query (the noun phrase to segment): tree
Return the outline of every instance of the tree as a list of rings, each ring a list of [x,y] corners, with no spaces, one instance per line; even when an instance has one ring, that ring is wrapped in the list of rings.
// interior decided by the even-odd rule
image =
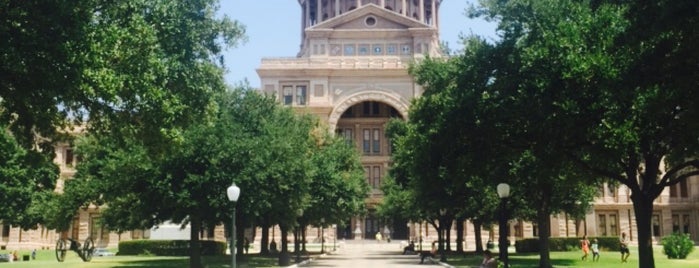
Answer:
[[[368,182],[364,178],[364,171],[360,161],[358,152],[343,139],[335,137],[326,130],[318,127],[316,133],[325,133],[315,135],[316,144],[311,159],[312,174],[311,175],[313,187],[309,188],[309,203],[304,212],[304,218],[314,225],[319,226],[326,224],[339,224],[352,216],[365,212],[365,199],[369,192]]]
[[[79,143],[78,153],[83,159],[74,178],[66,184],[66,194],[62,197],[69,208],[81,204],[106,204],[106,208],[102,211],[105,224],[109,229],[119,231],[151,227],[162,223],[167,220],[184,225],[190,225],[192,246],[190,267],[201,267],[198,239],[201,228],[220,224],[231,218],[230,202],[226,199],[225,190],[233,181],[240,187],[242,193],[238,202],[237,223],[240,238],[244,228],[266,213],[272,213],[274,221],[283,224],[289,224],[296,217],[287,211],[305,206],[309,186],[307,157],[311,151],[309,135],[312,125],[308,119],[294,115],[291,110],[280,106],[271,98],[250,90],[235,90],[219,96],[215,117],[185,129],[182,134],[183,140],[165,156],[151,154],[142,142],[136,139],[126,140],[120,137],[115,139],[111,134],[101,135],[91,133]],[[277,161],[278,168],[265,164]],[[243,252],[241,243],[237,243],[238,252]],[[280,205],[287,209],[274,208]]]
[[[498,71],[495,80],[500,85],[496,92],[506,95],[503,99],[511,99],[520,112],[547,111],[549,124],[535,126],[542,129],[555,129],[557,135],[551,148],[564,154],[587,172],[622,183],[631,189],[638,234],[640,267],[655,267],[650,240],[650,220],[654,200],[667,187],[698,174],[699,163],[696,157],[698,123],[691,118],[697,115],[696,103],[697,59],[697,21],[695,1],[665,2],[571,1],[493,1],[485,3],[486,8],[475,13],[498,19],[503,38],[501,45],[511,47],[509,68]],[[537,101],[546,106],[532,107]],[[540,132],[529,132],[533,137]]]
[[[0,28],[0,72],[4,74],[0,79],[0,120],[4,122],[24,147],[31,148],[38,142],[42,152],[52,156],[54,139],[66,126],[87,124],[91,131],[121,130],[122,134],[139,133],[142,139],[155,143],[175,134],[172,128],[200,117],[209,105],[211,93],[223,90],[222,67],[216,60],[223,46],[234,46],[244,38],[244,26],[225,17],[216,17],[216,0],[180,1],[164,1],[144,0],[121,2],[95,0],[61,1],[24,1],[2,0],[0,4],[0,16],[6,20]],[[116,128],[115,125],[129,126],[129,129]]]
[[[0,28],[0,84],[0,119],[21,146],[44,154],[49,163],[53,157],[53,143],[66,140],[61,136],[76,126],[86,127],[90,133],[114,133],[113,138],[125,137],[116,148],[127,147],[137,139],[153,154],[163,154],[172,145],[171,141],[180,139],[181,128],[206,116],[210,109],[213,93],[224,91],[223,66],[218,60],[223,46],[234,46],[244,39],[244,27],[228,18],[216,16],[216,0],[188,1],[162,1],[144,0],[121,2],[95,0],[61,1],[20,1],[0,0],[0,15],[5,21]],[[62,226],[60,218],[48,223],[53,226]],[[47,208],[57,213],[60,207]],[[25,185],[33,184],[28,180]]]

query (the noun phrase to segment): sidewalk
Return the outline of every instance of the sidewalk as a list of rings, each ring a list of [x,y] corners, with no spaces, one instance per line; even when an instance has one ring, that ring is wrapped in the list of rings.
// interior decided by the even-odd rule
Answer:
[[[402,251],[401,245],[399,241],[393,241],[390,243],[383,242],[379,243],[373,240],[347,240],[337,251],[323,255],[318,258],[303,262],[299,265],[293,265],[289,267],[362,267],[366,268],[373,267],[395,267],[418,266],[438,266],[438,263],[432,263],[426,260],[424,264],[420,264],[420,259],[418,255],[401,255]],[[445,267],[452,267],[444,264]]]

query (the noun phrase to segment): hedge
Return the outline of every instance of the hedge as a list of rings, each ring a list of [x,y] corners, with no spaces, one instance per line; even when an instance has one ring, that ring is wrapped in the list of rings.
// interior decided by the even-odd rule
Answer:
[[[132,240],[119,242],[118,249],[118,255],[145,255],[168,256],[190,256],[190,240]],[[227,243],[218,241],[202,240],[200,243],[202,255],[224,255]]]
[[[554,237],[549,239],[549,247],[550,251],[570,251],[579,250],[581,237]],[[539,239],[537,238],[518,239],[515,243],[516,252],[521,253],[526,253],[539,252]],[[609,251],[615,251],[619,250],[619,238],[617,237],[589,237],[590,242],[596,238],[598,242],[600,250]]]

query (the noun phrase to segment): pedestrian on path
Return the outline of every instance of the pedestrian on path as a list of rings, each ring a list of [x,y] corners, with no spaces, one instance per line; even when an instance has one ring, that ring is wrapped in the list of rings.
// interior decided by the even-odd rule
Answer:
[[[375,236],[375,238],[377,242],[381,242],[382,240],[382,236],[380,232],[377,232]]]
[[[593,257],[593,261],[598,261],[600,256],[599,251],[599,249],[598,240],[595,238],[592,243],[591,246]]]
[[[620,244],[621,262],[623,263],[627,262],[628,257],[630,256],[630,252],[628,246],[628,241],[626,238],[626,233],[624,232],[623,231],[620,240]]]
[[[589,253],[589,249],[590,241],[588,240],[586,235],[584,235],[581,241],[581,248],[583,252],[583,255],[581,259],[582,261],[586,261],[587,258]]]

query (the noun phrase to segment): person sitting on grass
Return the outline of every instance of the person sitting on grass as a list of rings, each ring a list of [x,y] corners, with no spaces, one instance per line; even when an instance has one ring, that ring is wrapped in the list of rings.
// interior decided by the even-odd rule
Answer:
[[[484,258],[479,268],[496,268],[498,267],[498,263],[497,259],[494,258],[492,253],[490,250],[486,250],[483,252]]]
[[[432,242],[432,247],[430,251],[428,252],[422,252],[420,253],[421,257],[421,264],[424,263],[424,259],[428,257],[435,258],[435,255],[437,251],[436,245],[437,241],[433,241],[435,242]]]

